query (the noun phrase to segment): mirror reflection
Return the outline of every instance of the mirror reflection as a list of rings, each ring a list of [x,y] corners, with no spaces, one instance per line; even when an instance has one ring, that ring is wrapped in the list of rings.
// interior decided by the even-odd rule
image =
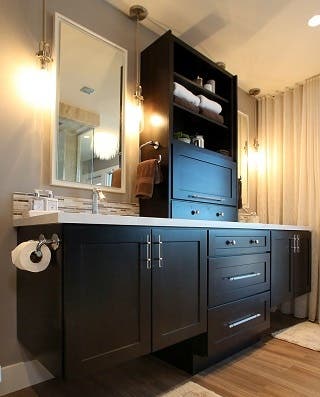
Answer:
[[[247,114],[238,111],[238,178],[241,178],[242,208],[249,208],[249,201],[248,166],[249,139],[249,118]]]
[[[123,177],[123,115],[126,69],[126,51],[59,15],[56,18],[56,43],[59,47],[57,72],[57,124],[55,141],[56,145],[54,164],[55,172],[53,181],[69,186],[84,187],[90,188],[94,185],[113,188],[121,188]]]

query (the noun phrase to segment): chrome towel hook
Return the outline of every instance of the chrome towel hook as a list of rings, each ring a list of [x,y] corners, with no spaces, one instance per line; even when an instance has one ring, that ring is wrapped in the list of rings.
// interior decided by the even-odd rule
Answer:
[[[145,144],[140,145],[139,150],[139,161],[141,161],[141,149],[146,146],[150,145],[151,146],[156,150],[158,150],[160,146],[160,145],[159,141],[155,141],[151,140],[144,143]],[[160,164],[162,159],[161,155],[159,153],[157,161],[159,165]]]

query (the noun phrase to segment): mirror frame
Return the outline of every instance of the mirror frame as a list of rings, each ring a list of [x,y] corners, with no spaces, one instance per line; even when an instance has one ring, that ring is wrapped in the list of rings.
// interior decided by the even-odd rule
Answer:
[[[237,158],[238,167],[237,165],[238,171],[238,177],[240,177],[241,176],[239,170],[240,172],[241,163],[240,159],[242,147],[239,146],[242,145],[243,147],[243,142],[241,142],[240,137],[240,129],[239,116],[245,118],[247,121],[247,138],[245,144],[247,149],[246,168],[246,174],[247,172],[246,180],[246,185],[242,179],[242,208],[250,208],[249,205],[250,200],[249,195],[250,190],[249,189],[249,158],[250,144],[249,146],[250,138],[250,134],[249,115],[239,110],[237,111],[238,123],[238,160]],[[247,201],[246,204],[243,200],[243,193],[245,189],[247,197]]]
[[[94,37],[99,39],[123,52],[124,60],[123,70],[122,105],[121,114],[122,112],[121,129],[121,188],[117,188],[105,186],[99,186],[100,189],[111,193],[126,193],[126,144],[125,140],[126,132],[126,113],[125,113],[127,101],[127,78],[128,56],[128,51],[78,23],[56,12],[54,16],[54,36],[53,57],[54,61],[52,67],[52,72],[54,77],[53,82],[55,86],[53,89],[53,100],[51,118],[51,136],[50,143],[51,165],[51,185],[58,186],[81,189],[91,190],[97,186],[77,182],[65,181],[57,179],[57,167],[56,163],[57,157],[57,135],[59,123],[60,79],[60,26],[61,22],[67,23],[80,30]]]

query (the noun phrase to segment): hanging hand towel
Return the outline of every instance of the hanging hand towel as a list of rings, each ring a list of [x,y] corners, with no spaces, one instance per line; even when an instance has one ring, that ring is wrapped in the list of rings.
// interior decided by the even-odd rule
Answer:
[[[151,198],[153,194],[154,184],[158,184],[162,181],[162,177],[159,162],[155,159],[151,159],[142,162],[138,164],[137,169],[136,190],[135,196],[142,199],[146,199]]]
[[[121,168],[117,168],[119,169],[114,170],[112,174],[111,188],[112,187],[121,188]]]

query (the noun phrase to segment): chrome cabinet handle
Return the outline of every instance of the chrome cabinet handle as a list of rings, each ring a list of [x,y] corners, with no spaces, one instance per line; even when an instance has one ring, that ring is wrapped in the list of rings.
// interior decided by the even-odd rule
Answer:
[[[250,239],[250,244],[259,244],[259,240],[257,239],[252,239],[251,241]]]
[[[225,201],[225,198],[220,197],[216,196],[212,196],[198,195],[194,194],[196,195],[189,195],[188,197],[192,198],[203,199],[217,201]]]
[[[245,323],[253,320],[261,316],[261,315],[262,314],[258,313],[254,315],[252,315],[250,316],[245,318],[228,324],[228,326],[230,329],[238,326]]]
[[[251,273],[240,275],[228,277],[224,278],[227,279],[230,281],[236,281],[238,280],[250,278],[259,276],[262,274],[259,272],[257,273]]]
[[[152,266],[151,263],[151,239],[149,233],[147,236],[146,248],[147,246],[146,257],[146,266],[148,270],[150,270]]]
[[[158,256],[159,254],[158,261],[158,267],[161,268],[163,267],[162,262],[163,260],[161,252],[162,240],[161,242],[161,237],[159,234],[158,239]]]
[[[193,215],[199,215],[200,214],[200,210],[192,210],[191,213]]]
[[[235,246],[236,244],[236,240],[227,240],[226,243],[226,245]]]
[[[293,238],[293,245],[292,250],[293,248],[293,253],[296,253],[296,235],[294,235]]]
[[[300,236],[298,235],[296,235],[296,253],[300,253]]]
[[[224,217],[224,212],[217,212],[216,215],[218,217]]]

